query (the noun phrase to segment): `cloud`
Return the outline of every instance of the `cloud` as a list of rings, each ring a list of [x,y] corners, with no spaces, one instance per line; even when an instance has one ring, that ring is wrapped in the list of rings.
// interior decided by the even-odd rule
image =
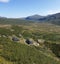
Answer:
[[[7,3],[11,0],[0,0],[0,2]]]
[[[59,13],[60,11],[60,10],[50,10],[46,12],[48,13],[46,14],[52,14]]]
[[[51,10],[47,10],[39,12],[41,14],[39,15],[45,16],[54,14],[59,13],[60,13],[60,9],[55,9]]]
[[[60,13],[60,9],[57,9],[53,10],[47,10],[41,13],[43,14],[40,15],[44,15],[44,16],[53,14]]]

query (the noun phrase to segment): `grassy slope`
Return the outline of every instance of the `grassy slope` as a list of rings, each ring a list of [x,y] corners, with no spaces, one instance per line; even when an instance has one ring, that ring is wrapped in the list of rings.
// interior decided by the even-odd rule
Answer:
[[[46,55],[42,52],[38,50],[33,46],[30,46],[32,47],[22,44],[20,44],[15,42],[12,42],[8,43],[4,43],[6,44],[2,46],[4,46],[3,51],[1,57],[2,55],[1,59],[1,63],[4,63],[2,64],[6,63],[10,64],[8,63],[12,64],[14,63],[17,64],[23,64],[21,63],[26,64],[31,64],[35,63],[36,64],[41,64],[39,63],[44,64],[60,64],[60,62],[50,56]],[[11,60],[11,63],[10,62]]]
[[[4,64],[31,64],[35,63],[36,64],[41,64],[39,63],[44,64],[60,64],[60,61],[58,60],[59,59],[53,56],[52,55],[50,52],[46,52],[45,48],[43,51],[40,47],[40,49],[39,51],[36,47],[32,46],[31,47],[24,44],[16,43],[17,42],[12,42],[8,39],[4,38],[0,38],[0,45],[2,45],[3,46],[2,51],[0,48],[0,53],[1,51],[0,56],[0,64],[4,63],[2,64],[6,63]],[[18,33],[21,33],[25,31],[26,32],[22,34],[24,38],[28,36],[28,37],[32,37],[31,34],[33,33],[34,36],[33,37],[37,36],[35,37],[38,38],[43,38],[45,35],[45,38],[44,39],[52,41],[51,42],[52,44],[53,42],[53,41],[57,43],[60,42],[60,40],[59,40],[58,39],[58,36],[60,39],[59,35],[60,35],[60,27],[58,26],[47,24],[39,24],[37,23],[33,24],[33,23],[29,26],[25,25],[27,26],[23,25],[22,26],[22,27],[13,26],[12,29],[16,30],[12,33],[9,29],[10,29],[10,26],[8,30],[7,28],[6,30],[6,27],[2,29],[0,27],[0,34],[8,34],[9,35],[14,34],[18,36]],[[56,41],[53,39],[54,37],[56,40]],[[40,36],[42,37],[38,37],[38,35]],[[52,40],[51,39],[52,37]]]
[[[0,18],[0,24],[5,24],[3,25],[8,24],[15,25],[19,25],[24,24],[22,25],[27,25],[27,22],[29,26],[29,23],[33,23],[33,21],[31,21],[20,19],[16,18],[16,19],[11,18],[13,19],[7,18]]]

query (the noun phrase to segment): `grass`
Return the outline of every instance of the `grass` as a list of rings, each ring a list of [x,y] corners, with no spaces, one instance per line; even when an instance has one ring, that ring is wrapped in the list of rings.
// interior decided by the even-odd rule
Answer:
[[[3,50],[2,55],[1,55],[5,60],[9,62],[14,62],[16,64],[23,64],[21,63],[26,64],[31,64],[35,63],[36,64],[41,64],[39,63],[43,64],[47,64],[49,63],[52,64],[59,64],[59,61],[55,60],[55,59],[50,57],[50,56],[44,54],[43,51],[41,52],[38,50],[33,46],[31,46],[31,47],[24,44],[20,44],[15,42],[11,42],[6,44],[5,43]],[[3,62],[5,62],[4,60]],[[12,64],[13,63],[11,63],[11,64]]]
[[[59,43],[60,45],[60,26],[59,26],[48,24],[41,23],[41,24],[36,23],[32,23],[28,26],[29,25],[12,25],[14,26],[10,25],[9,26],[8,28],[6,27],[1,26],[0,29],[0,37],[1,35],[0,40],[0,64],[60,64],[60,59],[54,54],[56,52],[54,50],[55,50],[57,49],[55,49],[54,49],[55,47],[56,46],[56,47],[57,48],[59,46],[57,45],[58,46],[55,45],[52,45],[54,44],[52,43],[57,44]],[[31,38],[36,41],[37,39],[41,39],[45,40],[45,43],[43,43],[44,47],[41,46],[41,45],[38,47],[33,46],[29,46],[25,44],[20,44],[25,42],[23,40],[27,38]],[[14,35],[20,38],[22,40],[18,42],[16,42],[12,41],[9,37],[10,35],[12,37]],[[23,35],[21,36],[23,37],[19,37],[19,34]],[[6,37],[3,37],[4,34]],[[11,29],[13,30],[15,31],[11,31]],[[51,46],[52,48],[50,48]],[[53,51],[55,52],[53,53]]]

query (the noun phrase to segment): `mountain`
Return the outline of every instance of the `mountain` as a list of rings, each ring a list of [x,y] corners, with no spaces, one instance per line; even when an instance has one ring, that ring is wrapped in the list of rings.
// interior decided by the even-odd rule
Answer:
[[[31,20],[36,22],[36,21],[40,22],[44,22],[45,24],[45,22],[54,24],[59,25],[60,25],[60,13],[58,13],[54,14],[45,16],[38,15],[38,14],[26,17],[25,20]]]
[[[50,20],[48,21],[53,20],[60,19],[60,13],[56,13],[58,14],[54,14],[43,17],[45,18],[41,18],[38,20],[44,20],[42,21],[46,20]]]
[[[38,14],[30,16],[29,16],[25,18],[12,18],[0,17],[0,24],[23,24],[24,23],[25,24],[35,22],[40,22],[47,23],[45,22],[54,24],[59,25],[60,25],[60,13],[57,13],[55,14],[45,16],[37,15]]]
[[[29,16],[24,19],[29,20],[33,20],[38,21],[38,19],[45,17],[40,15],[34,14],[36,15]]]
[[[25,20],[30,20],[42,22],[52,23],[53,24],[60,25],[60,13],[58,13],[54,14],[45,16],[38,15],[34,15],[26,17]]]
[[[46,16],[43,18],[37,19],[42,22],[46,22],[54,24],[60,25],[60,13],[55,13],[57,14],[54,14]]]

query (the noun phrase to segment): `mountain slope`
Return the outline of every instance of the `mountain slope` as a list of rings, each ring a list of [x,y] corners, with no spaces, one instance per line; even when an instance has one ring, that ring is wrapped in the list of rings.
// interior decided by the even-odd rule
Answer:
[[[10,64],[13,64],[14,63],[14,64],[40,64],[41,63],[41,64],[60,64],[60,62],[53,58],[43,53],[45,53],[38,50],[33,46],[30,47],[30,46],[24,45],[24,44],[16,43],[16,42],[9,42],[9,43],[3,44],[3,46],[4,48],[3,48],[2,55],[1,55],[4,61],[1,60],[1,64],[3,63],[3,64],[7,63],[7,61],[9,61],[8,64],[10,63]],[[5,60],[4,59],[5,59]],[[11,62],[11,63],[10,62]]]
[[[55,13],[57,14],[50,15],[43,18],[40,18],[39,21],[48,22],[54,24],[60,25],[60,13]]]
[[[54,14],[45,16],[38,15],[34,15],[26,17],[26,20],[32,20],[42,22],[46,22],[58,25],[60,25],[60,13],[58,13]]]
[[[28,20],[32,20],[39,21],[37,20],[44,17],[45,16],[41,16],[36,14],[36,15],[29,16],[24,19]]]
[[[0,17],[0,24],[26,24],[29,23],[27,24],[32,23],[39,21],[37,22],[44,22],[45,24],[45,22],[54,24],[59,25],[60,25],[60,13],[55,13],[57,14],[54,14],[46,16],[35,15],[29,16],[25,18],[20,19],[22,18],[10,18]]]

